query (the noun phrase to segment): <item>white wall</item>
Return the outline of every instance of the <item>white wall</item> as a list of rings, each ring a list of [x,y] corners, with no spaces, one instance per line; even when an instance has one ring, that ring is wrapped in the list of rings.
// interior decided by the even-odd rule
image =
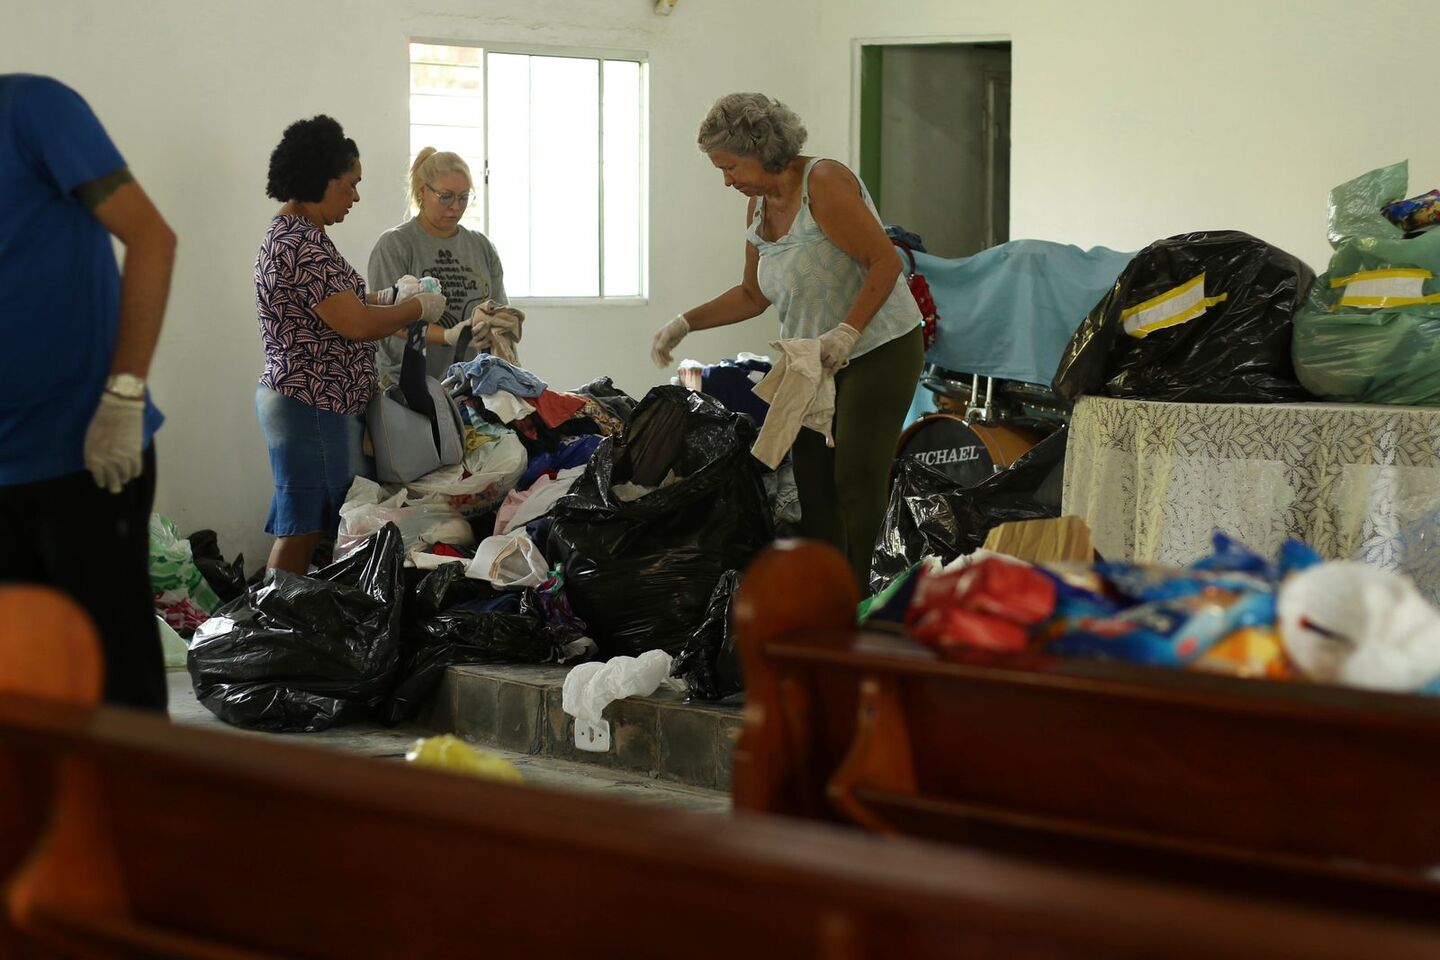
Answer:
[[[1440,7],[1431,0],[1391,0],[1363,4],[1334,0],[1214,0],[1203,4],[1166,0],[1103,0],[1081,4],[1060,0],[918,0],[884,5],[868,0],[823,0],[813,74],[824,91],[818,114],[806,117],[812,135],[829,140],[849,135],[853,45],[856,38],[1009,39],[1013,42],[1011,238],[1033,237],[1135,250],[1159,237],[1204,228],[1244,229],[1324,269],[1329,254],[1325,238],[1327,193],[1332,186],[1373,167],[1409,157],[1414,193],[1440,185],[1440,128],[1427,120],[1425,104],[1435,85],[1433,66],[1410,39],[1431,36],[1440,25]]]
[[[784,99],[806,119],[814,154],[851,154],[852,50],[856,38],[1009,39],[1013,42],[1012,234],[1134,250],[1158,237],[1201,228],[1246,229],[1324,268],[1326,194],[1332,185],[1382,163],[1409,156],[1415,192],[1440,184],[1440,132],[1424,109],[1435,80],[1422,46],[1440,22],[1434,0],[1390,0],[1361,5],[1335,0],[1214,0],[1201,6],[1170,0],[1106,0],[1079,5],[1061,0],[915,0],[900,4],[853,0],[682,0],[671,18],[654,17],[649,0],[56,0],[45,4],[3,0],[0,69],[43,72],[69,82],[89,98],[182,239],[168,322],[152,378],[169,422],[160,435],[160,507],[185,530],[213,525],[227,554],[243,548],[253,564],[269,541],[260,532],[271,483],[251,400],[260,364],[251,273],[256,246],[275,205],[262,196],[266,158],[286,122],[323,111],[338,117],[361,146],[365,167],[364,201],[334,236],[355,263],[365,263],[373,238],[400,218],[406,144],[406,43],[408,36],[648,50],[651,56],[651,302],[645,308],[535,309],[521,350],[528,365],[563,388],[605,372],[637,396],[661,378],[646,358],[651,331],[676,312],[725,288],[740,274],[743,206],[692,147],[695,127],[714,96],[736,89],[758,89]],[[683,351],[709,358],[765,345],[774,321],[763,317],[735,330],[694,336]]]
[[[648,307],[535,308],[528,315],[521,358],[540,375],[563,389],[606,373],[637,397],[664,377],[647,359],[651,334],[665,320],[737,282],[742,265],[744,200],[729,190],[694,147],[694,132],[713,99],[735,89],[765,89],[806,111],[812,86],[794,59],[800,8],[761,0],[683,1],[669,19],[654,16],[650,0],[326,0],[144,0],[58,0],[44,5],[1,0],[0,69],[56,75],[86,96],[182,241],[170,306],[152,377],[154,394],[168,418],[157,444],[161,467],[157,509],[174,518],[183,533],[204,526],[216,528],[227,556],[243,549],[252,568],[269,548],[262,527],[272,488],[266,453],[254,413],[253,392],[262,363],[253,299],[253,263],[259,241],[276,204],[263,196],[268,154],[287,122],[324,111],[338,118],[362,148],[362,202],[332,235],[362,273],[375,236],[402,218],[408,111],[407,40],[418,37],[648,51],[651,64],[651,295]],[[708,360],[765,346],[775,326],[770,317],[687,340],[682,352]],[[837,155],[847,148],[843,137],[828,146]]]

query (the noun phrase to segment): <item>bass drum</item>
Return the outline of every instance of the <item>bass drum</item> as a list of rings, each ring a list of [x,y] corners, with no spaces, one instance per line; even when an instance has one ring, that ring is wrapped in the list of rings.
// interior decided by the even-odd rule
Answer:
[[[923,417],[901,433],[896,458],[910,456],[945,474],[961,487],[974,486],[998,471],[1011,467],[1019,457],[1042,439],[1039,433],[1025,428],[1003,424],[990,425],[968,422],[956,413],[935,413]]]

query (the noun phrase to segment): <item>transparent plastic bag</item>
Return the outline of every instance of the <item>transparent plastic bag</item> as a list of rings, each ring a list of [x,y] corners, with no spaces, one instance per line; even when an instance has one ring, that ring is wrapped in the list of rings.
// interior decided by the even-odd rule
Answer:
[[[1356,402],[1420,405],[1440,403],[1440,278],[1440,229],[1409,239],[1381,213],[1385,203],[1406,196],[1409,166],[1403,162],[1369,172],[1335,188],[1330,195],[1330,239],[1335,248],[1328,271],[1318,279],[1295,320],[1292,350],[1297,377],[1310,391],[1327,399]]]
[[[486,513],[509,494],[526,469],[528,460],[526,450],[513,431],[506,430],[498,439],[467,453],[463,464],[443,467],[407,484],[410,493],[430,499],[443,498],[465,518]]]
[[[340,510],[341,518],[335,551],[337,558],[342,558],[361,546],[387,523],[394,523],[400,532],[404,551],[407,555],[434,543],[446,543],[458,546],[474,546],[475,538],[469,523],[454,506],[442,498],[413,499],[404,487],[388,497],[384,487],[364,477],[356,477]]]

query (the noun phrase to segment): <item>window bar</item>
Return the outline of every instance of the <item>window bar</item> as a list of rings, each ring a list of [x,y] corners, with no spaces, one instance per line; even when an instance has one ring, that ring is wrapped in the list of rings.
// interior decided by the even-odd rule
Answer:
[[[598,147],[597,151],[598,181],[598,266],[597,287],[600,299],[605,297],[605,162],[604,150],[605,146],[604,119],[605,76],[603,59],[596,59],[598,76],[597,129]]]
[[[536,188],[534,180],[533,160],[535,153],[534,144],[535,128],[533,102],[533,76],[534,56],[527,56],[527,88],[526,92],[528,121],[527,126],[527,211],[527,243],[529,250],[527,266],[527,294],[532,297],[537,295],[534,285],[535,244],[534,213],[533,205]]]
[[[647,272],[648,268],[646,253],[649,227],[648,216],[641,216],[642,212],[648,214],[648,147],[649,143],[646,92],[648,80],[648,63],[641,63],[637,70],[637,113],[640,144],[639,161],[636,172],[638,208],[635,212],[637,219],[637,294],[642,297],[648,296]]]
[[[490,202],[489,123],[489,113],[488,104],[489,92],[488,69],[489,49],[481,49],[480,66],[482,84],[480,102],[482,129],[482,185],[483,201],[482,220],[484,227],[484,233],[487,239],[492,235]]]

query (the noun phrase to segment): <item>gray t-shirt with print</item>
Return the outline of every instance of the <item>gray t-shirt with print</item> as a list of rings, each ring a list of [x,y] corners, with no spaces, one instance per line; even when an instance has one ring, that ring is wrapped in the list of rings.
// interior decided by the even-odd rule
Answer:
[[[448,238],[435,237],[424,230],[417,218],[413,218],[385,232],[377,241],[369,259],[367,282],[369,290],[380,290],[390,286],[406,274],[418,277],[433,276],[439,280],[447,300],[447,310],[440,322],[447,328],[468,319],[476,306],[490,299],[506,304],[501,263],[495,248],[484,235],[460,226],[456,235]],[[405,342],[402,337],[386,337],[379,342],[376,359],[377,372],[382,383],[389,378],[397,380]],[[476,353],[474,346],[466,346],[457,359],[454,349],[445,344],[427,344],[428,373],[440,380],[452,362],[472,359]]]

